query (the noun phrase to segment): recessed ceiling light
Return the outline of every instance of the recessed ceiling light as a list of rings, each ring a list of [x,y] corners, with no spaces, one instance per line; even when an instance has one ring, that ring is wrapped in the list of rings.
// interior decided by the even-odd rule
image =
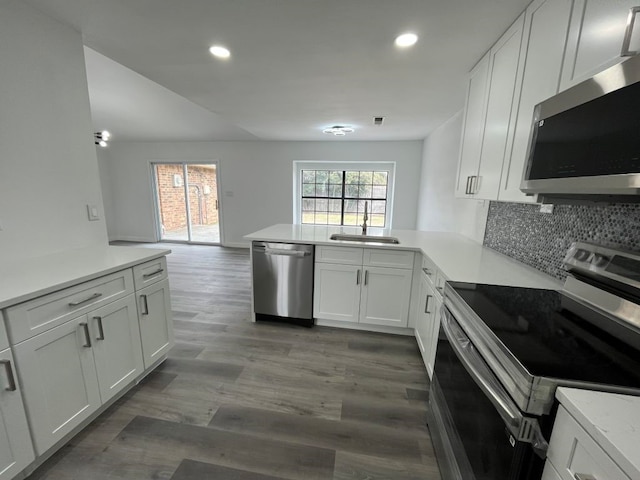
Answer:
[[[323,130],[323,133],[330,134],[332,134],[336,136],[343,136],[347,134],[347,133],[351,133],[354,132],[354,129],[350,127],[344,126],[336,125],[331,127],[330,127]]]
[[[226,48],[222,46],[216,45],[212,46],[211,46],[209,50],[211,54],[219,58],[229,58],[231,54],[231,52]]]
[[[406,33],[398,36],[395,40],[396,46],[403,48],[407,47],[412,46],[417,42],[418,38],[417,34],[411,33]]]

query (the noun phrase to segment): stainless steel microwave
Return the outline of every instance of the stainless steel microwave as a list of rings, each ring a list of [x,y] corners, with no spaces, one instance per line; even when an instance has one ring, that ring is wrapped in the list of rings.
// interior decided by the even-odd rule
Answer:
[[[632,57],[626,61],[610,68],[583,82],[537,105],[534,110],[531,139],[521,189],[524,193],[539,194],[545,197],[585,198],[610,196],[621,197],[634,201],[640,201],[640,57]]]

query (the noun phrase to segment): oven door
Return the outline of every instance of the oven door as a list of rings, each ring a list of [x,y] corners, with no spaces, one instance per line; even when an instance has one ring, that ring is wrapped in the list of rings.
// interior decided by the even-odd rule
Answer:
[[[524,416],[512,400],[447,308],[443,308],[434,371],[430,393],[430,405],[429,426],[442,475],[444,480],[527,480],[540,479],[547,445],[540,432],[537,419]]]

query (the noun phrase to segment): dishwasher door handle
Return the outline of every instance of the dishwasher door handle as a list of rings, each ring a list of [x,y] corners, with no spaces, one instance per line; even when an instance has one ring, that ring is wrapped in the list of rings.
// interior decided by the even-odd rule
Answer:
[[[296,257],[302,257],[311,255],[311,253],[303,251],[295,250],[275,249],[269,248],[265,248],[264,254],[269,255],[276,255]]]

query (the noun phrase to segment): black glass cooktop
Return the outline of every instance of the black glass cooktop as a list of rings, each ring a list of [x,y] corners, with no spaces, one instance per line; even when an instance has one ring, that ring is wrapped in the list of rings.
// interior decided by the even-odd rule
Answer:
[[[532,375],[629,387],[640,388],[640,351],[630,339],[635,335],[634,341],[637,341],[638,333],[626,330],[621,331],[619,325],[588,308],[578,304],[558,291],[504,286],[450,282],[451,286]],[[604,325],[605,329],[597,325]]]

